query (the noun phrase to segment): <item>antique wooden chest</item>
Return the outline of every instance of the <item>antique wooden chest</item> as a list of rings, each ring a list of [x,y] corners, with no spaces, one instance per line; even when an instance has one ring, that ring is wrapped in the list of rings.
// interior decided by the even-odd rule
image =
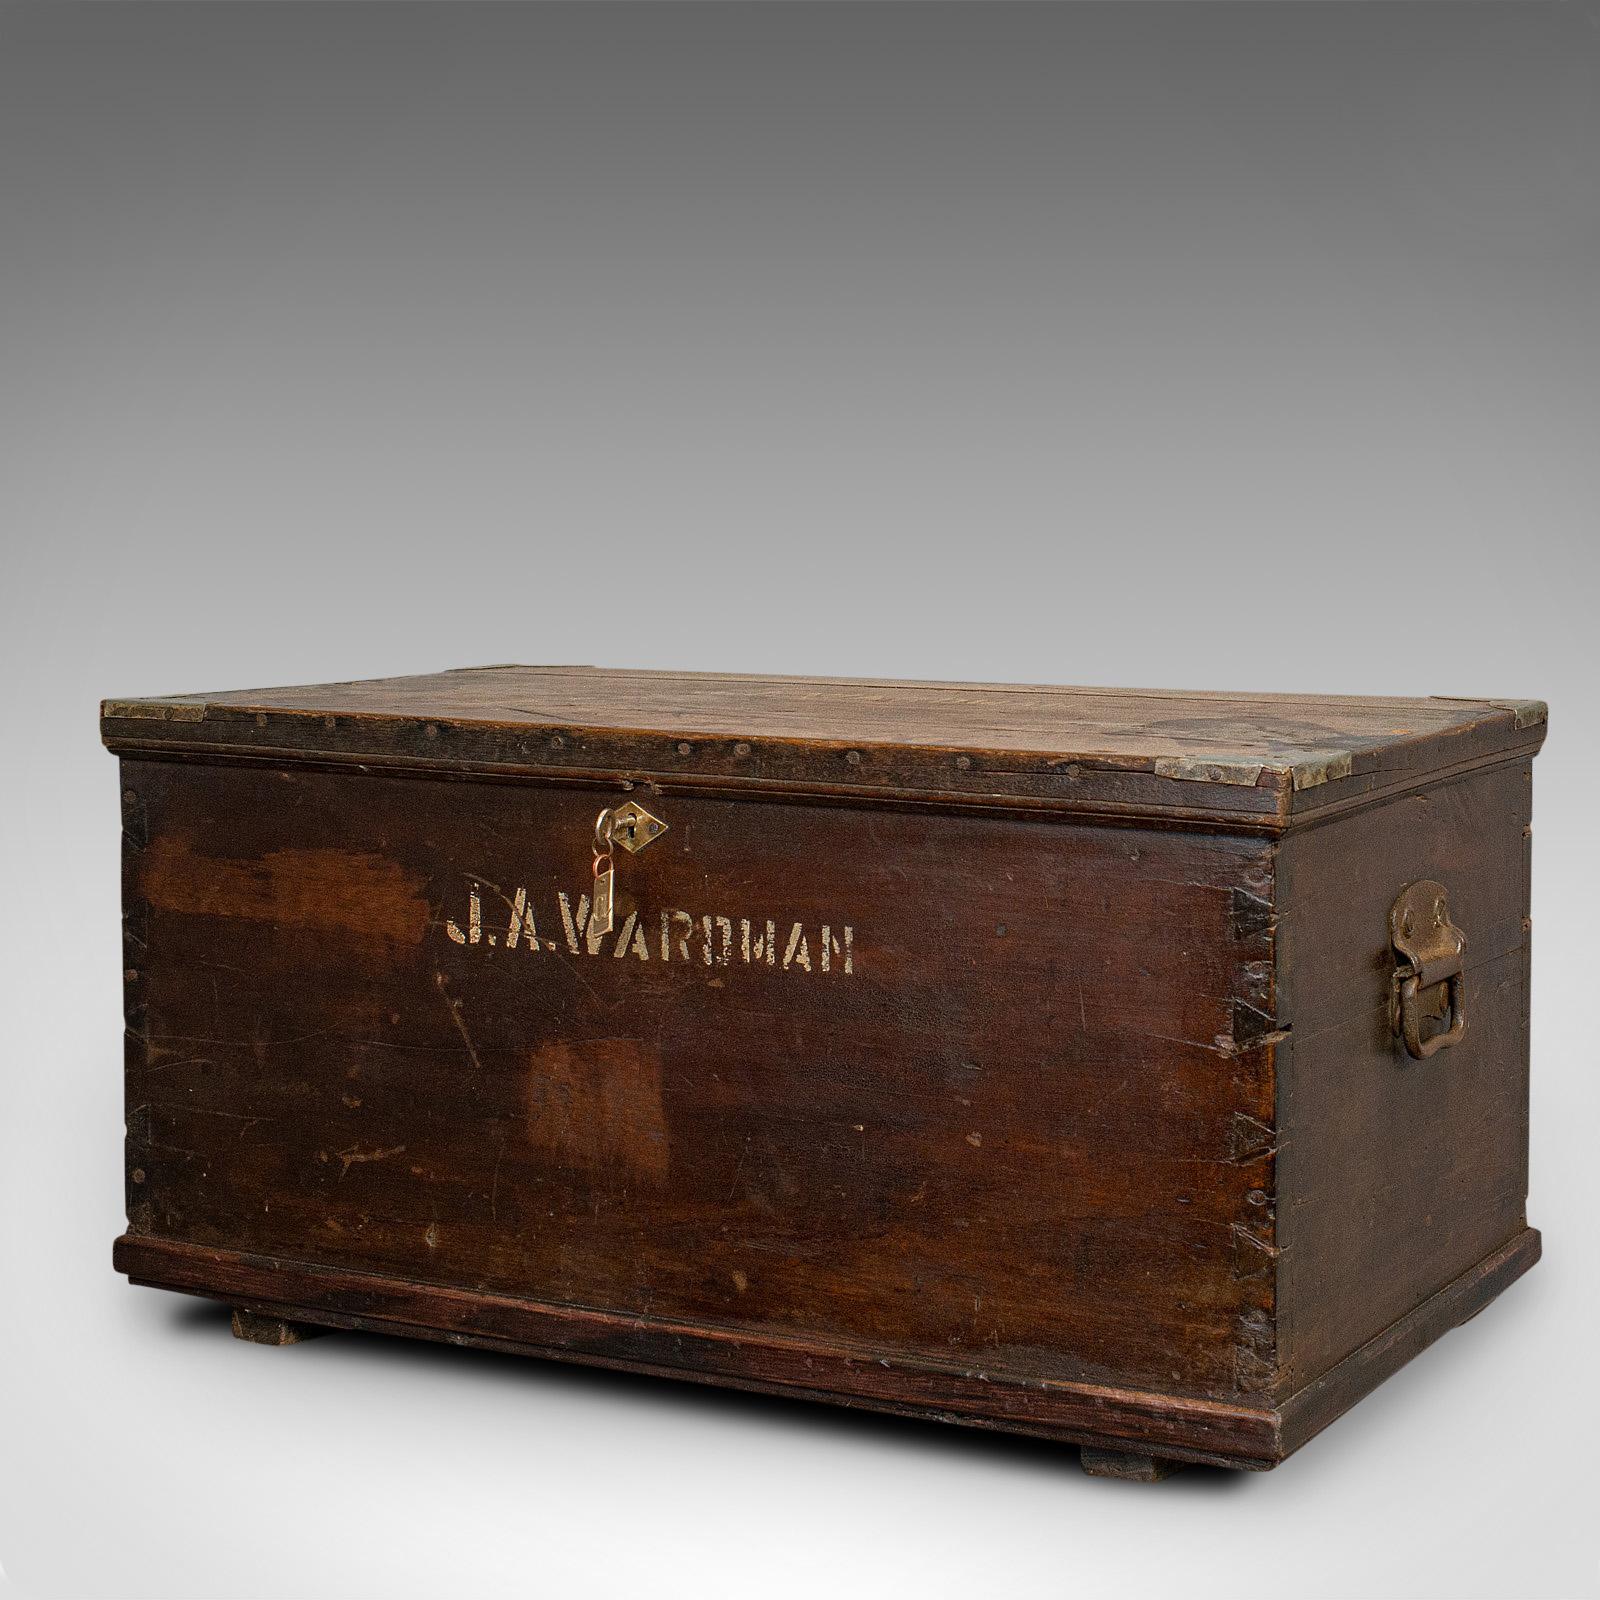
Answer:
[[[723,676],[500,665],[415,678],[105,703],[102,736],[121,760],[125,906],[127,1226],[114,1260],[133,1280],[230,1302],[240,1336],[281,1344],[316,1326],[383,1330],[1017,1431],[1079,1444],[1089,1470],[1154,1478],[1181,1461],[1270,1468],[1536,1261],[1539,1235],[1526,1226],[1530,780],[1546,712],[1538,701],[1330,698]]]

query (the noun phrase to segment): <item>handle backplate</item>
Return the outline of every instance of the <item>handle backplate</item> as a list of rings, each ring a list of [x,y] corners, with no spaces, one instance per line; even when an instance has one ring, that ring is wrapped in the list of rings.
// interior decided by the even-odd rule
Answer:
[[[1447,889],[1435,880],[1421,880],[1402,890],[1390,910],[1389,925],[1396,966],[1393,981],[1392,1026],[1411,1058],[1425,1059],[1462,1038],[1466,1027],[1463,958],[1465,934],[1450,920]],[[1431,1029],[1424,1027],[1430,1021],[1439,1024]]]

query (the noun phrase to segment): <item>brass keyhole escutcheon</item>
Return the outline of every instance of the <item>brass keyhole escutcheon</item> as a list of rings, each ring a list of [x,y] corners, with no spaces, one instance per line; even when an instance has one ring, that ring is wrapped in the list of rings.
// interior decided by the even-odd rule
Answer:
[[[630,801],[611,810],[611,842],[621,845],[632,853],[640,851],[666,831],[667,825],[635,802]]]

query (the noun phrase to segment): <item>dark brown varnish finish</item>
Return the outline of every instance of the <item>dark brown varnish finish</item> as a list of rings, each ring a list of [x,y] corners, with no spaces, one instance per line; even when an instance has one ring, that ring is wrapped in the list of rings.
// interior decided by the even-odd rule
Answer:
[[[1150,1480],[1181,1461],[1269,1467],[1536,1260],[1539,1236],[1526,1227],[1529,775],[1545,722],[1537,702],[1333,699],[745,678],[508,667],[368,683],[105,703],[101,730],[123,765],[128,1221],[116,1261],[133,1279],[229,1301],[241,1337],[282,1344],[317,1326],[375,1328],[1033,1433],[1081,1444],[1090,1470]],[[1389,907],[1417,879],[1441,881],[1466,938],[1466,1036],[1424,1061],[1395,1039]],[[636,856],[618,850],[616,926],[599,936],[587,924],[596,812],[638,800],[667,830]]]

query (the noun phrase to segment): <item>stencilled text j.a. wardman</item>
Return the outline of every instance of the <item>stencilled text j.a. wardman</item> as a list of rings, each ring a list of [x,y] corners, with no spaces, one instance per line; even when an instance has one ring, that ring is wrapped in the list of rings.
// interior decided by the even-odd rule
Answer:
[[[533,899],[522,885],[509,895],[485,884],[471,884],[464,920],[447,919],[443,928],[451,942],[470,947],[593,956],[605,955],[644,962],[691,962],[708,966],[745,965],[782,971],[854,976],[854,926],[841,923],[813,923],[784,919],[739,917],[674,909],[627,912],[614,934],[600,932],[592,925],[590,896],[559,891],[538,915]]]

